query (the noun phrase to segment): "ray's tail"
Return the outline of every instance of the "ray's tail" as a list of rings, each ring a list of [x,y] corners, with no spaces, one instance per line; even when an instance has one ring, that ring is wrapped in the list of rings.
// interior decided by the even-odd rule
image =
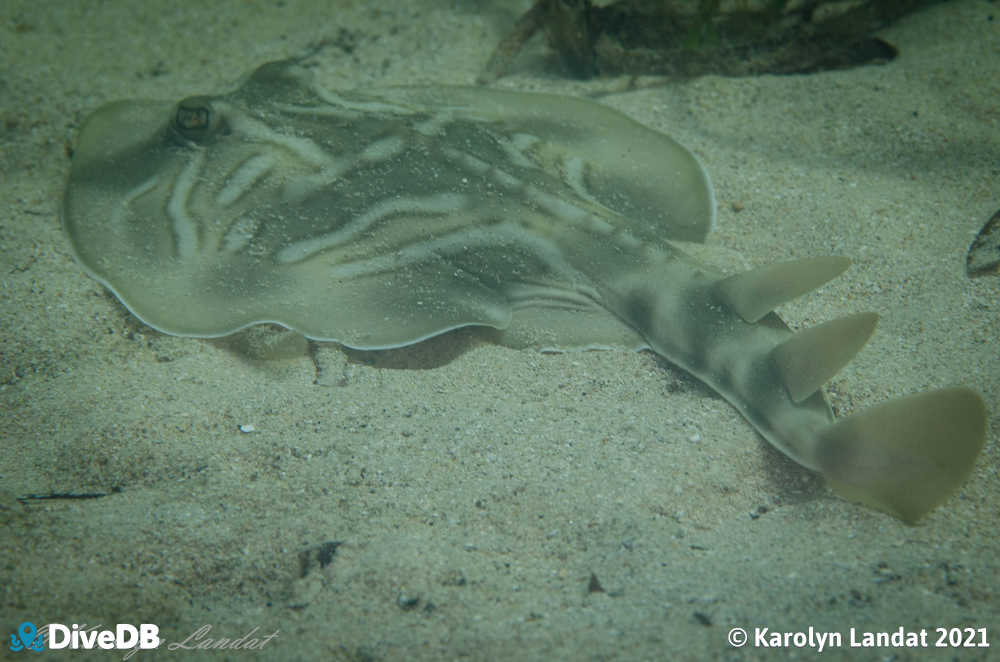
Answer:
[[[841,257],[816,257],[765,266],[722,278],[680,252],[665,259],[650,258],[646,266],[614,280],[608,298],[615,313],[643,336],[650,348],[707,383],[728,400],[773,445],[798,463],[822,473],[836,493],[913,523],[947,499],[967,479],[986,440],[987,410],[979,394],[965,387],[939,389],[887,402],[836,421],[821,388],[865,346],[875,329],[879,317],[871,312],[850,315],[793,333],[773,311],[778,305],[823,285],[846,269],[850,261]],[[656,287],[649,283],[670,282],[670,287]],[[648,274],[658,268],[655,279]]]
[[[921,393],[886,402],[815,431],[815,438],[796,445],[804,454],[805,463],[820,471],[838,494],[891,514],[911,524],[942,503],[966,481],[986,440],[987,414],[983,400],[976,392],[962,386]],[[878,317],[870,312],[837,319],[799,332],[774,347],[766,356],[792,400],[796,405],[816,396],[824,383],[832,377],[862,348],[873,332]],[[747,322],[756,322],[777,305],[821,285],[841,273],[848,265],[846,258],[828,257],[806,259],[764,267],[718,281],[714,287],[722,301]]]

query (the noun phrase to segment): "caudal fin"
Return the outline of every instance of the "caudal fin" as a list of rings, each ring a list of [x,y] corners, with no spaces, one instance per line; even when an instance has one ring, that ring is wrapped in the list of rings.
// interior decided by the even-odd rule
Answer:
[[[830,486],[844,497],[890,513],[909,523],[913,523],[942,502],[964,482],[985,442],[987,418],[984,402],[978,394],[968,388],[956,387],[922,393],[887,402],[837,422],[820,434],[817,459],[820,467]]]

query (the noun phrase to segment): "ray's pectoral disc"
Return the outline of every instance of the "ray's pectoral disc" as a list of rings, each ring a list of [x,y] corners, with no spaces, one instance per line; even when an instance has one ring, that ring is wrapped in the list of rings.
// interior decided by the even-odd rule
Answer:
[[[317,87],[295,62],[264,64],[230,94],[188,97],[178,103],[120,102],[101,107],[84,124],[65,196],[63,222],[79,261],[144,321],[162,331],[176,335],[221,336],[256,323],[277,322],[315,339],[335,340],[357,348],[402,346],[466,324],[508,328],[519,309],[581,310],[600,316],[594,279],[615,268],[602,244],[615,244],[619,250],[665,247],[670,239],[702,241],[714,222],[714,205],[709,180],[695,158],[673,140],[600,105],[576,99],[467,88],[393,88],[364,92],[334,92]],[[595,246],[593,254],[568,255],[565,247]],[[580,257],[594,267],[588,271],[573,260]]]

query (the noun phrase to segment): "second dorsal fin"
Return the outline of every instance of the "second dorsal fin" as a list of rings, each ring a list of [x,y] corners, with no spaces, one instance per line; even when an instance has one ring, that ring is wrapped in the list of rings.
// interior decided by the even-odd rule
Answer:
[[[797,403],[802,401],[818,390],[858,353],[874,332],[879,317],[874,313],[860,313],[829,321],[823,324],[800,331],[771,351],[771,356],[782,378],[792,400]]]

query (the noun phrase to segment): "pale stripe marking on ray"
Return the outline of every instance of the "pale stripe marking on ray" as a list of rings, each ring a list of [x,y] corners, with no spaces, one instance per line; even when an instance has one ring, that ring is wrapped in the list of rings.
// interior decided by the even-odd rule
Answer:
[[[588,230],[608,236],[616,232],[616,227],[587,210],[543,191],[535,186],[526,185],[523,181],[501,169],[477,157],[459,150],[449,148],[442,151],[450,158],[457,161],[477,174],[488,175],[501,186],[512,192],[521,193],[534,201],[553,217],[576,224],[585,224]],[[580,196],[590,203],[590,195]],[[630,237],[626,240],[632,245],[636,241]]]
[[[446,148],[441,151],[450,158],[457,161],[477,174],[490,176],[498,185],[512,193],[519,193],[526,188],[524,182],[506,171],[490,163],[472,155],[455,149]]]
[[[177,254],[183,261],[191,258],[198,252],[198,229],[197,222],[187,213],[187,207],[193,189],[203,168],[205,159],[204,151],[198,150],[176,177],[166,208],[166,213],[172,222]]]
[[[540,138],[529,134],[520,133],[512,135],[512,139],[502,138],[497,137],[497,142],[507,156],[512,162],[521,167],[533,169],[538,169],[538,164],[524,153],[540,142]]]
[[[298,176],[282,183],[278,198],[285,203],[297,202],[305,197],[334,183],[346,172],[358,166],[359,159],[355,156],[349,159],[343,159],[323,168],[317,172]]]
[[[234,133],[243,133],[251,139],[263,143],[267,143],[287,149],[308,165],[317,169],[327,167],[335,163],[335,159],[312,140],[302,136],[295,136],[272,130],[265,124],[242,113],[238,113],[234,111],[227,114],[233,125]],[[225,111],[224,104],[221,110]]]
[[[258,181],[269,173],[277,163],[277,159],[271,154],[257,154],[244,161],[230,174],[222,188],[216,196],[216,203],[223,207],[228,207],[248,192]]]
[[[533,186],[526,186],[525,193],[545,211],[558,218],[575,224],[585,220],[589,216],[594,216],[583,209],[565,200],[541,190]],[[601,227],[608,234],[613,231],[613,226],[595,218],[591,221],[598,224],[594,227]]]
[[[467,196],[455,193],[442,193],[419,198],[397,198],[376,203],[363,212],[334,231],[290,244],[277,252],[275,258],[278,263],[285,264],[306,260],[326,250],[346,243],[379,221],[394,215],[443,215],[455,213],[467,205]]]
[[[519,283],[508,289],[508,298],[514,310],[542,307],[570,310],[591,309],[600,308],[600,293],[592,288],[579,285],[573,290],[561,289],[549,285],[530,283]]]
[[[324,117],[335,117],[350,120],[357,119],[363,116],[362,113],[331,106],[303,106],[294,104],[277,102],[273,104],[277,110],[295,115],[312,115]]]
[[[364,114],[385,113],[400,115],[411,115],[415,112],[409,107],[384,102],[370,101],[351,101],[331,91],[314,86],[311,90],[324,101],[337,108],[360,112]]]
[[[120,204],[116,205],[112,213],[111,223],[113,228],[123,228],[125,218],[130,206],[138,199],[148,193],[157,186],[161,178],[159,175],[155,175],[127,192],[124,196]]]
[[[260,221],[249,216],[241,216],[227,229],[222,239],[222,244],[218,249],[225,254],[235,254],[248,246],[260,224]]]
[[[439,112],[433,114],[424,121],[415,123],[412,129],[421,134],[430,137],[439,137],[444,128],[454,120],[453,115],[447,112]]]
[[[479,226],[462,229],[438,238],[411,243],[389,254],[367,259],[341,263],[334,266],[327,273],[334,279],[348,279],[390,272],[426,260],[430,257],[443,257],[468,253],[469,249],[484,247],[495,248],[501,243],[525,246],[537,257],[541,258],[554,271],[560,273],[572,273],[573,269],[563,258],[561,252],[554,243],[531,233],[515,223],[505,222],[484,228]]]
[[[458,162],[473,171],[474,173],[482,175],[488,173],[491,169],[495,169],[495,166],[466,152],[451,148],[442,148],[444,155]]]
[[[365,161],[374,162],[379,162],[386,161],[402,152],[406,146],[406,142],[401,136],[395,135],[391,135],[376,141],[367,146],[360,154],[360,159]]]
[[[602,204],[595,199],[586,186],[585,176],[588,165],[584,160],[578,157],[565,158],[562,162],[563,168],[564,180],[580,197],[594,204]]]

